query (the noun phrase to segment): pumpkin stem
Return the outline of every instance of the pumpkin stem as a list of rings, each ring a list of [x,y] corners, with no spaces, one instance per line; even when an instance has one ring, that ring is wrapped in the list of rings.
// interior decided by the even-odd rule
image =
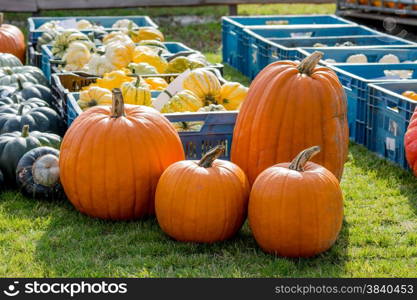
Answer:
[[[112,90],[112,96],[113,94],[112,101],[112,109],[111,107],[112,117],[114,118],[118,118],[122,116],[124,116],[124,103],[122,93],[120,89],[118,88],[116,88]]]
[[[141,80],[142,80],[141,76],[138,76],[136,82],[135,83],[135,87],[138,88],[140,87]]]
[[[25,104],[20,104],[19,109],[18,107],[17,115],[22,115],[23,114],[23,110],[25,106]]]
[[[301,61],[297,68],[301,74],[305,74],[308,76],[310,76],[313,72],[316,66],[323,56],[323,53],[318,51],[316,51]]]
[[[28,137],[29,135],[29,125],[27,124],[23,126],[22,131],[22,132],[21,136],[24,137]]]
[[[20,78],[18,78],[17,81],[17,83],[19,91],[23,90],[23,85]]]
[[[314,146],[300,152],[294,159],[291,163],[289,167],[289,169],[294,170],[300,172],[304,171],[305,164],[315,155],[321,151],[319,150],[321,150],[319,146]]]
[[[219,145],[217,146],[206,153],[205,154],[198,163],[198,164],[200,167],[209,168],[211,167],[214,161],[215,160],[223,154],[225,150],[225,146],[223,145]]]

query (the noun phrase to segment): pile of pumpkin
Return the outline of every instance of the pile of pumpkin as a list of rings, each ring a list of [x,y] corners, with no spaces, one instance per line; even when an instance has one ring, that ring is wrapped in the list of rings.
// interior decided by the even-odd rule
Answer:
[[[82,71],[94,75],[101,76],[105,73],[129,67],[133,71],[138,75],[147,74],[173,74],[181,73],[187,69],[194,69],[208,66],[209,64],[205,57],[200,52],[194,51],[186,51],[173,54],[169,52],[164,43],[164,36],[158,29],[151,27],[135,27],[128,23],[121,23],[118,31],[109,32],[94,30],[89,36],[75,29],[71,29],[59,31],[47,31],[39,38],[37,48],[45,44],[51,43],[54,58],[53,62],[58,62],[64,71]],[[55,60],[58,57],[59,61]],[[121,27],[124,25],[128,27]]]
[[[174,95],[171,95],[171,99],[161,109],[161,113],[189,112],[206,111],[238,110],[246,96],[248,88],[237,82],[226,82],[222,84],[213,72],[208,69],[201,68],[191,71],[183,81],[183,89]],[[112,105],[112,90],[115,88],[120,88],[126,104],[153,106],[151,91],[163,91],[169,84],[161,77],[152,77],[131,76],[132,72],[128,69],[124,69],[104,74],[103,78],[99,78],[96,82],[86,87],[81,91],[78,103],[82,110],[86,110],[97,105]],[[192,124],[184,124],[187,128]]]
[[[317,64],[321,57],[320,53],[315,53],[300,63],[287,61],[274,63],[266,67],[253,82],[239,112],[234,132],[230,162],[219,159],[225,149],[221,144],[205,154],[200,161],[185,160],[183,147],[177,131],[164,115],[149,106],[124,104],[123,94],[120,89],[112,89],[112,106],[99,105],[88,109],[75,120],[64,136],[59,157],[59,177],[56,161],[44,173],[46,178],[55,179],[54,189],[44,186],[50,193],[56,193],[56,188],[60,182],[67,197],[77,210],[92,217],[115,220],[136,219],[155,214],[163,231],[178,241],[213,243],[231,238],[239,231],[248,214],[249,224],[257,242],[267,252],[290,257],[308,257],[329,249],[335,241],[342,226],[343,212],[343,199],[339,183],[348,151],[348,132],[344,91],[334,72]]]
[[[8,53],[0,53],[0,181],[2,186],[17,186],[26,194],[31,195],[36,194],[48,198],[51,194],[49,188],[43,188],[42,182],[49,186],[50,177],[45,177],[45,169],[49,169],[50,159],[58,161],[61,136],[63,132],[61,116],[51,107],[53,99],[47,80],[40,69],[32,66],[24,66],[18,58]],[[63,191],[57,187],[56,178],[50,188],[58,193]],[[49,155],[39,162],[38,158],[47,154]],[[32,165],[37,166],[32,173]]]

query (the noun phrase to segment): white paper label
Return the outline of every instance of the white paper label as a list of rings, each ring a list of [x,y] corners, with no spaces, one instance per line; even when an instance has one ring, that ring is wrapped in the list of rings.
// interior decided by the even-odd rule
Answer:
[[[161,92],[157,98],[153,100],[153,107],[159,111],[160,111],[165,104],[170,100],[171,96],[172,94],[172,96],[179,92],[183,90],[183,86],[182,84],[184,79],[190,74],[190,70],[186,70],[181,74],[174,80],[171,82],[165,90]]]
[[[386,140],[386,149],[391,151],[395,151],[395,139],[387,137]]]
[[[60,21],[58,25],[64,28],[65,29],[75,29],[77,26],[77,22],[75,18],[69,18],[71,19],[67,19]]]

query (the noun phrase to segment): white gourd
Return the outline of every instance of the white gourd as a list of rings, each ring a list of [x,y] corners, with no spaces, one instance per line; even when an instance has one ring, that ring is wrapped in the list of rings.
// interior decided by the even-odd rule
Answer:
[[[65,53],[63,57],[63,59],[66,63],[67,64],[71,65],[75,65],[81,68],[90,60],[91,56],[90,50],[84,43],[75,41],[71,43]]]
[[[86,72],[93,75],[101,76],[105,73],[108,73],[116,69],[111,63],[109,63],[105,56],[102,56],[98,54],[93,54],[90,59],[87,65],[86,66]]]
[[[136,28],[139,26],[136,23],[128,19],[123,19],[116,21],[112,26],[112,28]]]
[[[333,59],[325,59],[325,62],[328,63],[333,64],[337,63],[337,61]]]
[[[357,54],[349,56],[346,62],[349,63],[367,63],[368,61],[367,57],[363,54]]]
[[[81,30],[92,28],[93,26],[88,20],[82,19],[83,20],[79,20],[76,25],[76,29]]]
[[[399,58],[395,55],[391,54],[388,54],[384,56],[379,60],[379,63],[383,63],[387,64],[392,63],[400,63],[400,62]]]

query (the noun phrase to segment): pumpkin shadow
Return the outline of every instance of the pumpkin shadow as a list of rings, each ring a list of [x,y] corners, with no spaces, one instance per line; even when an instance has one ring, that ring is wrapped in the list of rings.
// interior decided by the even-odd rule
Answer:
[[[409,207],[417,214],[417,182],[416,178],[410,170],[405,170],[391,162],[383,158],[379,157],[362,146],[354,144],[350,145],[350,159],[355,166],[360,167],[363,171],[371,174],[380,180],[384,180],[387,187],[394,189],[397,191],[407,199]]]
[[[310,259],[290,259],[277,257],[262,252],[253,238],[247,222],[235,237],[228,241],[211,244],[182,243],[172,240],[161,231],[155,218],[126,222],[116,222],[93,219],[79,213],[68,203],[57,202],[45,204],[50,208],[47,215],[49,222],[42,235],[37,241],[34,260],[40,265],[45,277],[211,277],[339,277],[345,275],[345,265],[349,235],[348,224],[344,223],[343,229],[336,243],[329,251]],[[27,218],[37,218],[32,213],[26,213]]]

